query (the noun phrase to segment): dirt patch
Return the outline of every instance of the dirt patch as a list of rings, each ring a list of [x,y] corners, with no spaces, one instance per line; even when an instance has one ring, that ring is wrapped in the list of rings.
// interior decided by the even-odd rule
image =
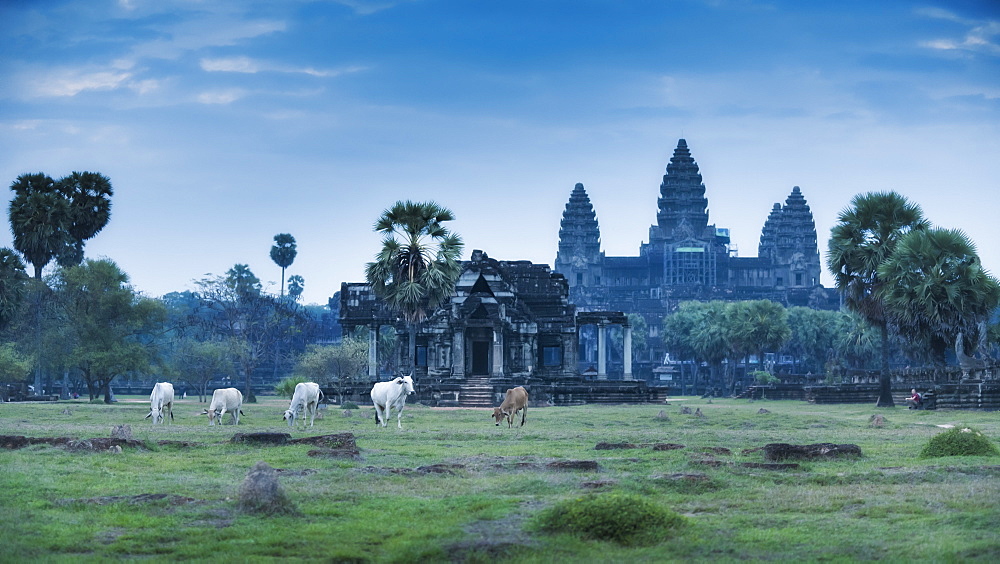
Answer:
[[[74,504],[97,505],[106,505],[118,503],[124,503],[130,505],[139,505],[153,503],[161,503],[172,506],[184,505],[197,502],[198,500],[188,497],[171,494],[151,494],[148,493],[131,496],[104,496],[88,498],[72,499],[60,499],[53,502],[57,505],[70,505]]]
[[[782,443],[771,443],[763,447],[765,459],[770,461],[823,459],[824,458],[860,457],[862,452],[859,446],[851,444],[844,444],[822,443],[807,445],[794,445]]]
[[[38,444],[44,444],[62,447],[74,450],[106,451],[114,447],[122,447],[141,448],[145,446],[143,442],[135,439],[107,438],[76,439],[68,437],[31,437],[3,435],[0,439],[0,448],[11,450]]]
[[[231,438],[231,442],[236,443],[243,443],[261,445],[283,445],[289,443],[291,439],[291,435],[287,433],[260,432],[256,433],[237,433]]]
[[[455,475],[457,470],[466,470],[466,465],[457,463],[444,463],[412,468],[375,467],[371,466],[360,469],[362,472],[371,473],[407,475],[410,476],[433,474],[440,474]]]
[[[472,561],[485,562],[500,560],[508,560],[515,561],[519,553],[538,544],[524,529],[524,524],[528,517],[542,507],[540,502],[521,503],[519,508],[501,519],[475,521],[464,528],[468,538],[447,547],[447,553],[451,556],[450,561],[455,563]]]

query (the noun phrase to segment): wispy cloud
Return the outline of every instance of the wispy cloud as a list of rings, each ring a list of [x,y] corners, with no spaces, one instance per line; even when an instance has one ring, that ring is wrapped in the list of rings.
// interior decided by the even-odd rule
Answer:
[[[231,103],[240,99],[246,96],[247,92],[241,89],[228,89],[224,90],[218,90],[203,92],[196,97],[199,103],[211,105],[223,105]]]
[[[252,59],[248,57],[228,57],[226,58],[203,58],[200,62],[201,69],[207,72],[228,72],[245,73],[274,72],[304,74],[319,77],[333,77],[345,74],[367,70],[362,66],[352,66],[339,69],[317,69],[310,67],[297,67]]]
[[[33,93],[38,96],[47,97],[57,97],[74,96],[82,92],[91,90],[100,91],[114,90],[127,84],[132,75],[130,72],[114,70],[87,71],[75,70],[60,70],[39,79],[33,83]]]
[[[371,0],[333,0],[338,4],[345,6],[351,9],[358,15],[370,15],[388,9],[405,2],[401,1]]]
[[[947,10],[936,8],[925,8],[917,10],[917,13],[926,17],[947,20],[969,28],[961,38],[938,38],[921,42],[922,46],[932,49],[954,51],[965,51],[1000,56],[1000,21],[992,20],[976,20],[962,17]]]

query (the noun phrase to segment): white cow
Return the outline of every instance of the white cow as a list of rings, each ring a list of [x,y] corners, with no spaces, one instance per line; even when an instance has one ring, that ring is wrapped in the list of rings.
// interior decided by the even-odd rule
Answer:
[[[303,411],[302,420],[304,428],[306,419],[309,418],[309,427],[313,426],[315,417],[319,404],[323,397],[323,393],[320,389],[319,385],[313,382],[305,382],[296,384],[289,408],[284,412],[283,419],[288,421],[290,427],[294,427],[294,422],[300,410]]]
[[[169,414],[171,422],[174,418],[172,412],[172,404],[174,400],[174,390],[171,382],[157,382],[153,388],[150,397],[150,413],[144,418],[152,418],[152,424],[162,423],[165,419],[164,410]]]
[[[397,412],[397,425],[401,430],[401,417],[407,395],[414,393],[412,377],[408,375],[403,377],[399,377],[387,382],[379,382],[374,385],[370,393],[371,398],[375,407],[375,412],[376,425],[386,426],[390,408],[395,408]]]
[[[217,419],[221,426],[223,416],[226,412],[230,412],[233,417],[234,424],[238,425],[243,399],[242,393],[235,388],[214,389],[212,400],[209,408],[202,413],[209,416],[210,425],[214,425]]]

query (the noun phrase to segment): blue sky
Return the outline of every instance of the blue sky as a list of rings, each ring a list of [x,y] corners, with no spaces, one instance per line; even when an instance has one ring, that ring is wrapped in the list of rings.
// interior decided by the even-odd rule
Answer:
[[[962,229],[973,239],[989,271],[999,275],[1000,113],[1000,5],[993,1],[798,1],[794,0],[530,1],[479,2],[468,0],[217,1],[165,0],[15,1],[0,3],[0,176],[8,185],[21,173],[43,171],[56,178],[78,169],[108,174],[115,188],[111,224],[87,245],[87,256],[113,258],[151,296],[194,288],[191,281],[245,263],[276,292],[281,272],[268,257],[276,233],[292,233],[300,251],[288,273],[306,278],[305,301],[325,304],[344,281],[360,281],[381,240],[370,228],[380,212],[398,199],[434,200],[454,210],[467,250],[482,249],[495,258],[553,264],[560,220],[575,182],[584,182],[598,215],[606,254],[634,257],[655,220],[659,183],[679,138],[686,138],[705,180],[712,224],[730,228],[740,256],[755,256],[761,229],[772,207],[799,185],[813,212],[824,257],[829,230],[855,193],[894,189],[919,204],[934,225]],[[0,245],[10,246],[10,232],[2,230]]]

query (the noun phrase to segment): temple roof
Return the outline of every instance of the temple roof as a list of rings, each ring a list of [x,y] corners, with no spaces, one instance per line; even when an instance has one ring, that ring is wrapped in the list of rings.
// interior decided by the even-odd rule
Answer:
[[[577,183],[564,210],[560,226],[557,263],[572,263],[574,258],[580,257],[586,262],[592,262],[598,259],[600,252],[600,229],[593,206],[582,183]]]
[[[680,235],[673,232],[679,227],[685,232],[685,236],[689,234],[702,235],[708,223],[708,201],[705,195],[706,189],[696,161],[692,158],[685,139],[680,139],[668,166],[660,187],[657,218],[658,225],[667,239],[672,239]]]

